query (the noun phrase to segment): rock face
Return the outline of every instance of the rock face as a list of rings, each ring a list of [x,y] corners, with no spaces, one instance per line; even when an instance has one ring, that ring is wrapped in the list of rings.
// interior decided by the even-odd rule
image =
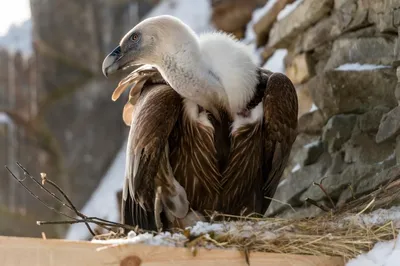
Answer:
[[[40,172],[44,172],[70,196],[77,208],[81,209],[100,181],[125,139],[128,131],[122,120],[121,114],[123,101],[111,102],[111,94],[119,79],[106,79],[101,72],[101,64],[104,56],[114,48],[124,33],[139,21],[139,15],[149,10],[157,1],[135,1],[125,0],[119,1],[97,0],[90,1],[32,0],[31,5],[33,32],[33,57],[24,61],[19,54],[10,56],[0,51],[0,62],[0,114],[3,108],[16,112],[9,115],[15,123],[0,123],[0,131],[7,132],[6,138],[0,133],[1,151],[0,160],[2,164],[12,165],[16,161],[20,161],[37,179]],[[38,237],[43,229],[35,225],[35,220],[58,220],[59,216],[42,206],[38,201],[34,200],[1,168],[0,173],[1,184],[0,189],[0,235],[6,234]],[[47,237],[63,237],[66,227],[53,226],[46,229]],[[54,200],[44,197],[45,202],[54,203]],[[35,193],[44,196],[38,187]],[[9,104],[4,104],[3,95]]]
[[[350,70],[346,71],[336,70],[329,70],[320,75],[314,77],[309,83],[310,92],[315,103],[323,112],[326,117],[330,117],[336,114],[352,112],[364,112],[377,106],[382,105],[394,108],[397,104],[394,93],[395,87],[397,83],[395,73],[393,69],[376,69],[374,70],[356,71]]]
[[[379,130],[376,136],[376,142],[379,143],[395,137],[400,133],[400,106],[398,106],[385,115],[382,119],[379,128]]]
[[[333,4],[333,0],[304,0],[303,3],[288,16],[281,20],[276,23],[272,28],[269,37],[268,46],[278,48],[284,48],[289,45],[296,35],[309,27],[328,14],[332,8]]]
[[[276,10],[280,10],[290,1],[280,1],[255,24],[257,45],[264,46],[262,56],[267,58],[277,49],[287,49],[287,54],[284,60],[287,75],[295,85],[298,92],[300,112],[298,123],[298,137],[293,146],[289,161],[275,196],[277,200],[272,202],[266,215],[290,218],[318,215],[321,211],[305,202],[308,197],[329,208],[334,207],[320,188],[312,182],[320,183],[330,195],[335,206],[343,205],[354,197],[358,197],[375,189],[400,173],[400,169],[400,93],[400,1],[390,0],[381,1],[365,0],[304,0],[293,10],[282,19],[277,19]]]
[[[233,34],[238,38],[243,38],[247,23],[251,20],[253,11],[257,8],[265,4],[268,0],[211,0],[212,9],[212,13],[211,20],[216,28]]]

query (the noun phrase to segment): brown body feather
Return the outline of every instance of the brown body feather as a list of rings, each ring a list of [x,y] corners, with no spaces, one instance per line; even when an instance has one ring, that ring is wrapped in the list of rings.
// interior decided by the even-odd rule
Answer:
[[[122,208],[123,222],[146,229],[156,229],[154,210],[154,204],[157,187],[161,187],[162,209],[162,221],[170,226],[188,226],[186,219],[193,219],[192,213],[186,208],[189,202],[190,208],[202,214],[207,210],[217,210],[221,212],[238,215],[244,211],[248,213],[264,213],[267,209],[275,191],[287,162],[292,145],[296,137],[297,119],[297,98],[295,90],[289,79],[284,74],[273,74],[267,71],[260,70],[260,81],[256,95],[261,96],[250,103],[252,108],[262,101],[264,115],[262,120],[240,127],[230,135],[231,118],[222,109],[220,122],[209,115],[209,124],[199,122],[189,115],[184,107],[183,99],[169,86],[162,79],[156,70],[143,72],[137,69],[131,77],[121,81],[116,99],[127,86],[133,84],[130,100],[124,109],[124,121],[131,126],[128,143],[127,166]],[[198,115],[204,111],[199,106]],[[185,211],[189,216],[183,217]]]
[[[221,200],[222,210],[234,215],[254,213],[264,214],[268,207],[278,185],[289,156],[292,145],[297,135],[297,122],[298,104],[295,89],[291,82],[285,75],[277,73],[273,74],[264,70],[261,76],[258,91],[264,91],[262,102],[264,113],[263,120],[243,126],[232,134],[232,145],[227,169],[223,172],[223,192]]]

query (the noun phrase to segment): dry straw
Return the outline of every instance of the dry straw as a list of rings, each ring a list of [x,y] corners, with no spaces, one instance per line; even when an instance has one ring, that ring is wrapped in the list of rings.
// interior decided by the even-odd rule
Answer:
[[[360,254],[369,251],[378,242],[396,239],[398,232],[396,226],[392,221],[387,221],[383,224],[368,224],[363,222],[362,215],[373,210],[390,206],[400,199],[400,180],[397,176],[386,185],[368,194],[346,204],[339,209],[333,209],[317,217],[293,220],[276,218],[236,217],[218,214],[212,217],[220,220],[221,228],[212,232],[199,235],[192,230],[181,231],[188,239],[183,245],[193,250],[197,247],[209,247],[229,249],[234,248],[245,251],[247,255],[251,251],[313,255],[341,256],[347,260],[355,257]],[[113,234],[109,235],[96,237],[104,239],[117,238]],[[176,243],[178,247],[183,243]]]

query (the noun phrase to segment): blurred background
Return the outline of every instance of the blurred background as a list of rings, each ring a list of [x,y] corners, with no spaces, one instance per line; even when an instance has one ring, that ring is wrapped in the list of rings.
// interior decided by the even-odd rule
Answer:
[[[22,179],[24,174],[14,165],[18,161],[38,179],[43,171],[68,194],[77,207],[85,214],[115,221],[119,221],[119,200],[124,171],[126,139],[128,131],[122,120],[123,99],[113,103],[110,97],[120,77],[105,79],[101,72],[102,59],[116,46],[123,35],[144,18],[164,14],[176,15],[198,33],[217,29],[231,33],[247,44],[255,63],[272,71],[286,73],[296,86],[299,100],[299,134],[283,177],[267,215],[294,218],[318,215],[322,211],[303,202],[308,197],[328,206],[327,198],[312,183],[322,181],[337,206],[369,192],[400,172],[400,111],[398,104],[400,97],[400,39],[400,1],[382,0],[126,0],[16,0],[0,2],[0,164],[6,165]],[[28,194],[2,166],[0,170],[0,235],[41,237],[41,232],[45,232],[47,237],[77,239],[87,239],[89,235],[84,225],[64,226],[36,226],[36,220],[62,220],[62,216],[49,210]],[[26,178],[25,183],[38,195],[57,209],[62,208]]]

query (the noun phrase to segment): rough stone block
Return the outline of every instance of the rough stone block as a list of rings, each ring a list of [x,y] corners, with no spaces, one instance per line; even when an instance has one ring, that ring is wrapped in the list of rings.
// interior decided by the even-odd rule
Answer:
[[[299,160],[302,166],[305,166],[310,165],[316,162],[322,154],[324,151],[323,143],[319,140],[308,144],[304,146],[303,152],[299,155]]]
[[[293,171],[294,167],[299,167],[296,165],[300,166],[301,162],[300,160],[301,156],[300,156],[304,149],[304,146],[308,145],[311,143],[316,142],[320,140],[319,136],[304,134],[300,133],[293,144],[292,147],[288,162],[286,166],[283,174],[283,178],[284,178],[291,175]]]
[[[263,2],[265,3],[265,1],[253,0],[237,0],[235,1],[220,1],[217,3],[213,4],[211,19],[216,28],[222,30],[226,32],[233,33],[237,38],[241,38],[246,28],[247,23],[251,20],[253,11]]]
[[[381,143],[387,140],[394,138],[399,134],[400,134],[400,106],[398,106],[392,110],[383,117],[380,123],[379,129],[377,134],[376,137],[376,141],[377,143]]]
[[[332,10],[333,6],[333,0],[304,0],[295,10],[286,17],[274,24],[270,32],[268,46],[278,48],[285,48],[289,47],[294,37],[298,35],[325,16]]]
[[[341,151],[331,154],[332,158],[332,163],[330,167],[327,172],[328,175],[334,175],[342,173],[344,169],[348,166],[345,162],[344,159],[344,152]]]
[[[322,133],[322,129],[326,122],[326,120],[321,110],[315,110],[315,111],[304,113],[298,120],[298,132],[307,134],[316,135]]]
[[[310,77],[314,75],[314,67],[311,58],[310,54],[304,53],[302,54],[296,55],[286,68],[286,75],[289,77],[293,84],[298,85],[296,84],[301,84],[307,81]]]
[[[347,115],[339,114],[341,115],[336,115],[329,119],[327,123],[323,129],[322,137],[322,141],[326,144],[328,152],[333,153],[340,149],[341,147],[351,136],[357,117],[356,115]]]
[[[296,91],[298,99],[298,117],[308,112],[309,112],[313,105],[313,101],[311,97],[311,95],[309,91],[308,86],[304,85],[300,85],[296,87]]]
[[[386,106],[378,106],[363,114],[358,117],[358,126],[361,131],[367,133],[376,133],[378,130],[380,123],[381,120],[384,114],[388,113],[390,110],[390,108]]]
[[[375,164],[381,164],[385,161],[390,159],[394,157],[394,142],[387,142],[379,144],[376,143],[374,137],[369,134],[363,133],[358,130],[354,130],[353,135],[350,140],[343,145],[343,149],[345,152],[345,157],[344,159],[346,163],[358,163],[370,165]]]
[[[312,78],[308,83],[311,95],[318,107],[323,111],[324,115],[328,118],[336,114],[354,112],[365,112],[379,105],[384,105],[394,109],[397,103],[394,93],[396,82],[395,71],[392,69],[374,69],[376,70],[356,71],[339,71],[335,70],[327,71],[323,74]]]
[[[325,176],[322,183],[328,194],[334,199],[338,199],[343,192],[344,191],[348,190],[351,184],[353,190],[360,191],[364,191],[371,187],[371,185],[363,184],[359,184],[363,180],[367,181],[371,181],[377,186],[386,180],[385,176],[382,174],[381,178],[375,180],[377,173],[382,173],[382,171],[388,168],[394,166],[393,161],[380,164],[369,165],[361,164],[352,164],[347,167],[341,174],[331,175]],[[321,189],[317,186],[311,186],[299,197],[300,201],[304,201],[307,197],[317,201],[323,200],[325,197],[325,195]]]
[[[397,29],[395,21],[397,22],[399,18],[395,17],[398,15],[398,11],[400,7],[400,2],[396,0],[385,0],[381,1],[369,0],[369,14],[368,19],[370,23],[376,24],[377,28],[382,32],[396,32]]]
[[[300,42],[298,44],[296,49],[303,51],[310,51],[337,38],[341,35],[353,29],[359,28],[367,24],[367,15],[368,11],[356,0],[351,0],[346,2],[330,16],[321,20],[315,25],[309,28],[303,35]]]
[[[331,163],[331,158],[329,154],[326,153],[322,154],[317,163],[304,167],[297,171],[293,173],[285,179],[281,181],[274,196],[277,201],[272,201],[266,213],[268,217],[289,207],[283,203],[288,203],[293,205],[294,207],[302,205],[304,201],[299,200],[299,198],[310,186],[311,188],[313,182],[319,180],[321,176],[323,176],[329,167]]]
[[[286,5],[294,2],[294,0],[283,0],[281,1],[277,1],[268,12],[264,14],[260,20],[254,24],[253,28],[255,33],[256,33],[256,43],[257,47],[258,47],[265,44],[268,40],[268,36],[271,29],[274,23],[277,19],[277,17],[280,12],[280,11],[284,9]]]
[[[344,64],[351,63],[383,65],[388,66],[392,64],[396,57],[395,47],[396,47],[396,38],[371,37],[373,38],[358,38],[338,39],[333,44],[331,56],[328,61],[324,70],[328,70],[336,68]]]

